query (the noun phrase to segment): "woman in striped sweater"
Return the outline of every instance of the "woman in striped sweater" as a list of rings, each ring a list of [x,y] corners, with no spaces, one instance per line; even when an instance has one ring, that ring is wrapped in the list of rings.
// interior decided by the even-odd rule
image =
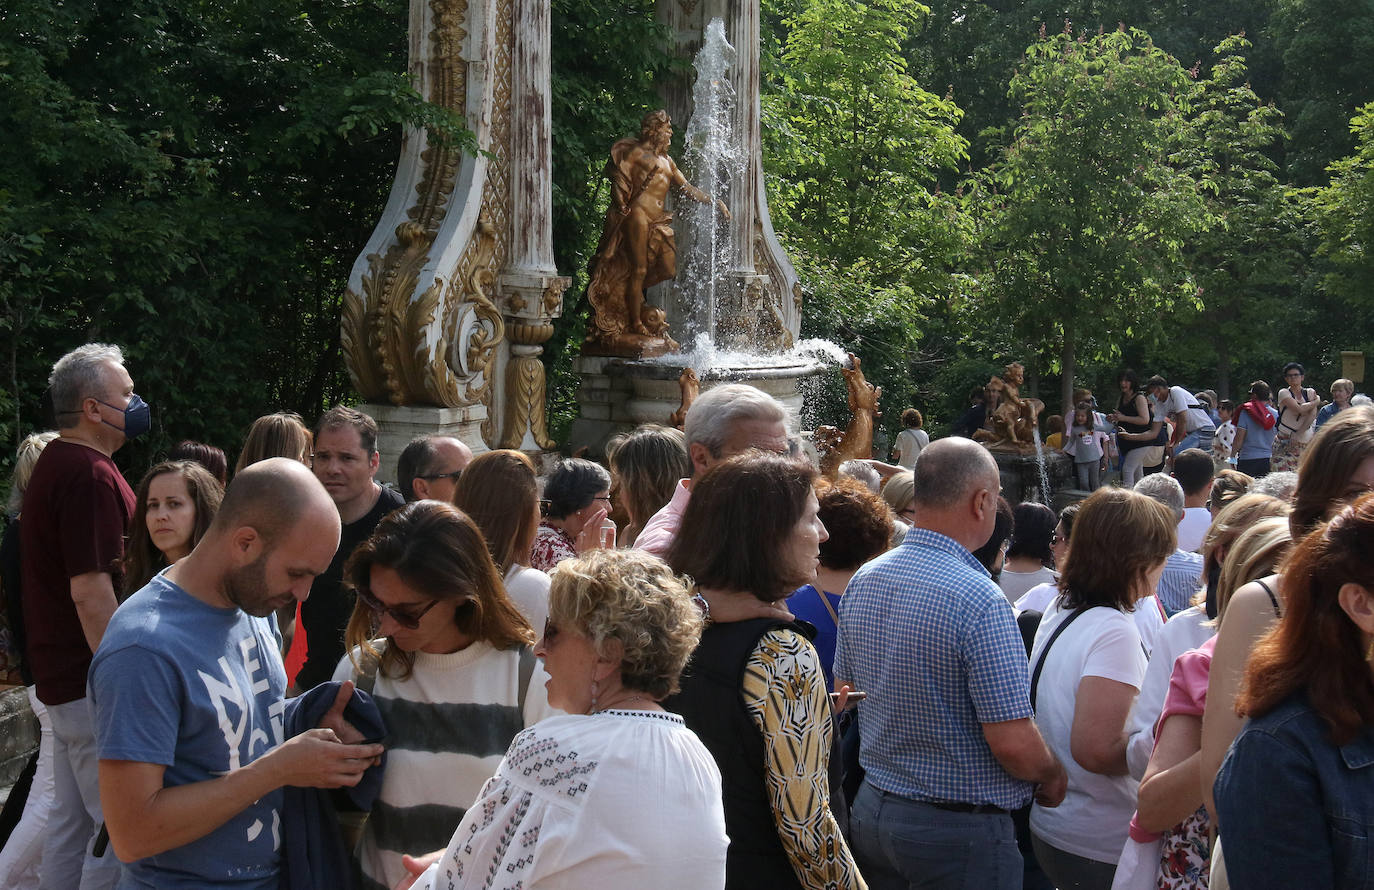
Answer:
[[[519,730],[551,714],[544,684],[546,677],[532,653],[533,630],[507,596],[482,535],[471,519],[451,504],[420,500],[389,514],[350,559],[344,576],[358,594],[346,636],[350,652],[340,663],[334,679],[349,679],[373,694],[387,726],[388,759],[381,793],[366,823],[357,851],[364,888],[390,888],[407,875],[401,857],[442,847]]]

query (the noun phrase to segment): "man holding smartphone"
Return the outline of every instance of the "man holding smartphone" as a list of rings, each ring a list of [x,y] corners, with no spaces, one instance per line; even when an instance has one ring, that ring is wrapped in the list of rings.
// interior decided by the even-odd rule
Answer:
[[[234,479],[212,524],[193,551],[124,602],[111,619],[92,665],[89,682],[98,742],[100,788],[111,845],[136,885],[275,889],[280,883],[282,789],[286,786],[332,788],[355,785],[382,750],[342,720],[352,686],[346,683],[319,727],[284,741],[285,673],[271,616],[280,606],[307,597],[312,580],[328,566],[340,537],[340,517],[323,486],[297,461],[275,458],[246,467]]]

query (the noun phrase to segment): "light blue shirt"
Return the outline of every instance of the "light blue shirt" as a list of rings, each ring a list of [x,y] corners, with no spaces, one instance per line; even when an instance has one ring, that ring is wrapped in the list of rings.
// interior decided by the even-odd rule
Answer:
[[[1166,558],[1165,567],[1157,588],[1156,594],[1166,613],[1170,617],[1190,607],[1192,598],[1200,590],[1204,560],[1203,556],[1198,553],[1177,549]]]
[[[865,565],[852,579],[841,602],[834,675],[869,695],[859,707],[860,761],[870,782],[883,791],[918,800],[953,801],[1015,809],[1031,799],[1033,785],[1010,776],[994,757],[982,734],[982,725],[1030,717],[1028,662],[1009,602],[971,553],[951,538],[913,526],[902,545]]]

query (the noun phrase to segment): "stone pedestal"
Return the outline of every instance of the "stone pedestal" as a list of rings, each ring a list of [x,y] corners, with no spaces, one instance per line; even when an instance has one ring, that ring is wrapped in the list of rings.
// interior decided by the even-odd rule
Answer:
[[[1049,492],[1044,494],[1039,464],[1034,453],[1026,455],[993,451],[992,454],[998,466],[1002,485],[1002,494],[1013,505],[1026,501],[1045,503],[1055,509],[1055,492],[1069,488],[1075,481],[1072,460],[1062,452],[1048,451],[1044,452],[1045,470],[1049,485]]]
[[[4,801],[39,742],[39,729],[38,722],[32,713],[26,691],[22,686],[0,688],[0,802]]]
[[[573,364],[581,380],[578,397],[581,415],[574,422],[570,435],[571,448],[588,446],[591,457],[601,457],[608,439],[644,423],[666,424],[681,403],[679,377],[684,367],[678,364],[581,355]],[[723,383],[745,383],[768,393],[783,404],[788,414],[788,428],[796,432],[803,405],[802,380],[823,370],[819,363],[788,361],[781,358],[778,366],[741,369],[722,368],[700,371],[700,391],[704,392]]]
[[[488,450],[479,431],[487,418],[485,407],[480,404],[463,408],[442,408],[426,406],[398,406],[387,404],[362,404],[358,408],[375,419],[379,428],[377,448],[380,454],[380,466],[376,477],[379,482],[395,483],[397,462],[401,452],[412,439],[420,435],[430,433],[454,437],[467,443],[476,455]]]

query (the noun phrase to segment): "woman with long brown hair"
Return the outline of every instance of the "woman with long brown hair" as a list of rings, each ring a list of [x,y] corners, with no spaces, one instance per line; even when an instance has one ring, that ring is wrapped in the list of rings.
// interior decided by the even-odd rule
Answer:
[[[678,712],[716,758],[725,785],[725,820],[730,842],[726,860],[726,888],[861,887],[861,878],[830,806],[831,797],[839,794],[839,762],[824,675],[815,651],[801,627],[784,618],[709,623],[682,679],[681,692],[663,703],[668,710]],[[666,556],[671,567],[691,577],[713,609],[732,600],[780,604],[792,591],[816,578],[820,544],[829,537],[818,516],[814,467],[782,456],[754,452],[719,463],[694,482],[681,527]]]
[[[1176,547],[1176,516],[1165,504],[1133,491],[1104,487],[1081,503],[1059,585],[1061,594],[1044,613],[1031,654],[1032,701],[1039,730],[1068,773],[1068,794],[1058,808],[1033,805],[1030,822],[1034,849],[1041,866],[1058,887],[1110,889],[1136,802],[1137,781],[1127,771],[1127,717],[1144,679],[1147,657],[1132,613],[1138,600],[1153,595],[1167,559]]]
[[[335,670],[335,680],[351,680],[374,697],[387,727],[388,763],[380,793],[365,826],[357,852],[366,879],[389,888],[407,876],[401,856],[422,854],[444,846],[463,811],[495,769],[515,733],[548,715],[544,676],[537,668],[532,649],[535,636],[527,621],[507,597],[479,528],[453,505],[429,500],[408,504],[385,517],[347,562],[343,575],[357,595],[346,638],[349,653]]]
[[[130,522],[124,560],[124,585],[122,596],[127,597],[145,585],[162,569],[188,554],[208,529],[223,498],[223,488],[204,466],[194,460],[160,462],[143,477],[136,492],[136,507]]]
[[[1228,873],[1233,886],[1256,889],[1301,887],[1315,889],[1369,887],[1374,878],[1367,838],[1374,823],[1374,639],[1374,515],[1374,495],[1365,495],[1304,538],[1282,570],[1285,618],[1255,646],[1235,708],[1250,720],[1233,744],[1216,781],[1216,802],[1221,817]]]
[[[540,522],[540,508],[537,476],[533,464],[525,454],[517,450],[503,449],[483,453],[470,462],[456,484],[453,501],[480,529],[509,596],[534,628],[541,628],[548,614],[550,583],[548,574],[529,567],[530,552]]]
[[[1272,575],[1252,582],[1236,591],[1227,610],[1227,617],[1218,634],[1211,668],[1203,723],[1200,779],[1211,817],[1225,835],[1225,825],[1211,804],[1214,778],[1227,751],[1243,723],[1233,707],[1245,666],[1256,641],[1272,627],[1285,609],[1286,589],[1279,576]],[[1356,406],[1342,412],[1316,435],[1304,454],[1289,522],[1293,540],[1300,540],[1332,513],[1365,492],[1374,489],[1374,408]]]

